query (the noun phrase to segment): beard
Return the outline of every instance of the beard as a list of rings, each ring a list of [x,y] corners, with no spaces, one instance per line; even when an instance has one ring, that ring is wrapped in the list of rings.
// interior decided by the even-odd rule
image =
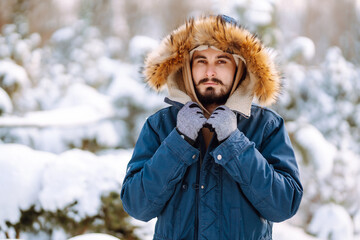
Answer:
[[[204,105],[204,106],[213,104],[220,105],[224,105],[226,102],[230,94],[230,89],[220,89],[220,93],[216,93],[216,89],[210,86],[206,88],[204,92],[202,92],[198,91],[197,87],[195,87],[195,91],[199,101]],[[221,80],[215,79],[211,79],[211,81],[215,82],[223,86],[224,85]],[[209,79],[201,79],[197,85],[197,86],[201,84],[202,83],[209,81]]]

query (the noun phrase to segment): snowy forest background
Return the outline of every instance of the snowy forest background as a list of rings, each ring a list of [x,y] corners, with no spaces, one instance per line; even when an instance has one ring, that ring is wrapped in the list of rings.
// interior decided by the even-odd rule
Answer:
[[[274,225],[274,239],[326,239],[337,240],[360,239],[360,36],[360,0],[295,0],[185,0],[181,1],[151,0],[61,0],[0,0],[0,239],[15,238],[34,240],[64,240],[72,236],[90,232],[107,233],[122,239],[151,239],[154,222],[143,223],[128,217],[122,209],[119,194],[127,163],[131,157],[132,149],[146,117],[165,106],[162,94],[155,93],[146,86],[140,73],[144,55],[158,44],[167,33],[181,24],[189,17],[206,13],[230,15],[259,36],[265,44],[273,48],[284,77],[284,90],[278,104],[272,107],[284,117],[296,152],[304,188],[304,196],[298,215],[283,223]]]

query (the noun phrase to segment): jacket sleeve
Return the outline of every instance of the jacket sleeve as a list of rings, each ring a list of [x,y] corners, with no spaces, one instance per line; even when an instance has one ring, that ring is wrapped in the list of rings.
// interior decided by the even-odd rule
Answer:
[[[145,124],[142,130],[135,146],[133,155],[128,165],[126,174],[121,191],[121,197],[124,210],[130,215],[139,220],[148,221],[159,215],[166,203],[171,197],[177,184],[181,181],[186,171],[187,167],[196,162],[199,156],[199,151],[193,147],[183,139],[174,128],[167,137],[161,143],[159,136],[153,128],[148,120]]]
[[[289,137],[285,129],[284,123],[281,118],[280,121],[269,121],[266,126],[265,131],[267,134],[263,139],[260,151],[255,147],[255,143],[250,141],[243,133],[237,130],[226,140],[211,153],[217,163],[223,166],[236,182],[238,182],[244,194],[261,215],[269,221],[278,222],[286,220],[295,214],[300,204],[303,192],[302,186],[300,182],[298,169],[294,154]]]

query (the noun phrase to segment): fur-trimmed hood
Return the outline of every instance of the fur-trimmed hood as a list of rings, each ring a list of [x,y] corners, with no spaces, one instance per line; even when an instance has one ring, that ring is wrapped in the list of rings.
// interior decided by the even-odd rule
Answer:
[[[196,19],[191,19],[163,39],[160,45],[148,55],[145,61],[144,75],[148,84],[156,90],[160,90],[167,84],[170,99],[184,103],[191,100],[197,101],[197,98],[193,91],[194,87],[192,83],[190,65],[189,52],[193,49],[201,45],[213,46],[218,49],[238,56],[245,64],[241,64],[247,69],[238,69],[235,82],[236,86],[226,104],[232,109],[249,116],[252,100],[257,101],[260,105],[267,106],[275,102],[280,90],[280,75],[274,63],[271,55],[268,49],[266,49],[258,38],[242,27],[238,25],[233,21],[227,21],[226,17],[220,15],[214,16],[203,17]]]

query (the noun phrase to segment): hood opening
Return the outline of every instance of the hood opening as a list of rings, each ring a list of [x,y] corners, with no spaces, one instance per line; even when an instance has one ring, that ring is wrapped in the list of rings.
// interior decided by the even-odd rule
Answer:
[[[225,104],[231,109],[243,113],[243,115],[250,116],[251,105],[253,100],[264,106],[268,106],[275,102],[280,92],[281,84],[281,77],[273,58],[272,52],[267,49],[257,37],[235,22],[229,22],[224,20],[223,16],[213,16],[201,17],[197,19],[191,19],[164,38],[159,47],[150,52],[145,61],[144,74],[146,80],[150,86],[159,91],[166,86],[168,87],[169,97],[174,101],[185,103],[192,100],[198,102],[191,76],[190,61],[190,51],[199,46],[203,45],[212,46],[222,51],[232,54],[241,60],[242,67],[238,66],[234,83],[230,96]]]
[[[184,104],[190,100],[198,103],[206,115],[209,116],[210,114],[198,99],[195,90],[194,84],[192,79],[191,66],[191,62],[188,56],[185,60],[184,66],[175,74],[168,79],[168,86],[169,96],[172,100],[180,102]],[[231,109],[241,113],[247,116],[250,116],[250,109],[252,100],[252,96],[249,96],[248,93],[244,95],[244,88],[239,88],[243,82],[247,79],[247,72],[246,65],[240,60],[236,72],[232,88],[230,91],[230,95],[225,105]]]

